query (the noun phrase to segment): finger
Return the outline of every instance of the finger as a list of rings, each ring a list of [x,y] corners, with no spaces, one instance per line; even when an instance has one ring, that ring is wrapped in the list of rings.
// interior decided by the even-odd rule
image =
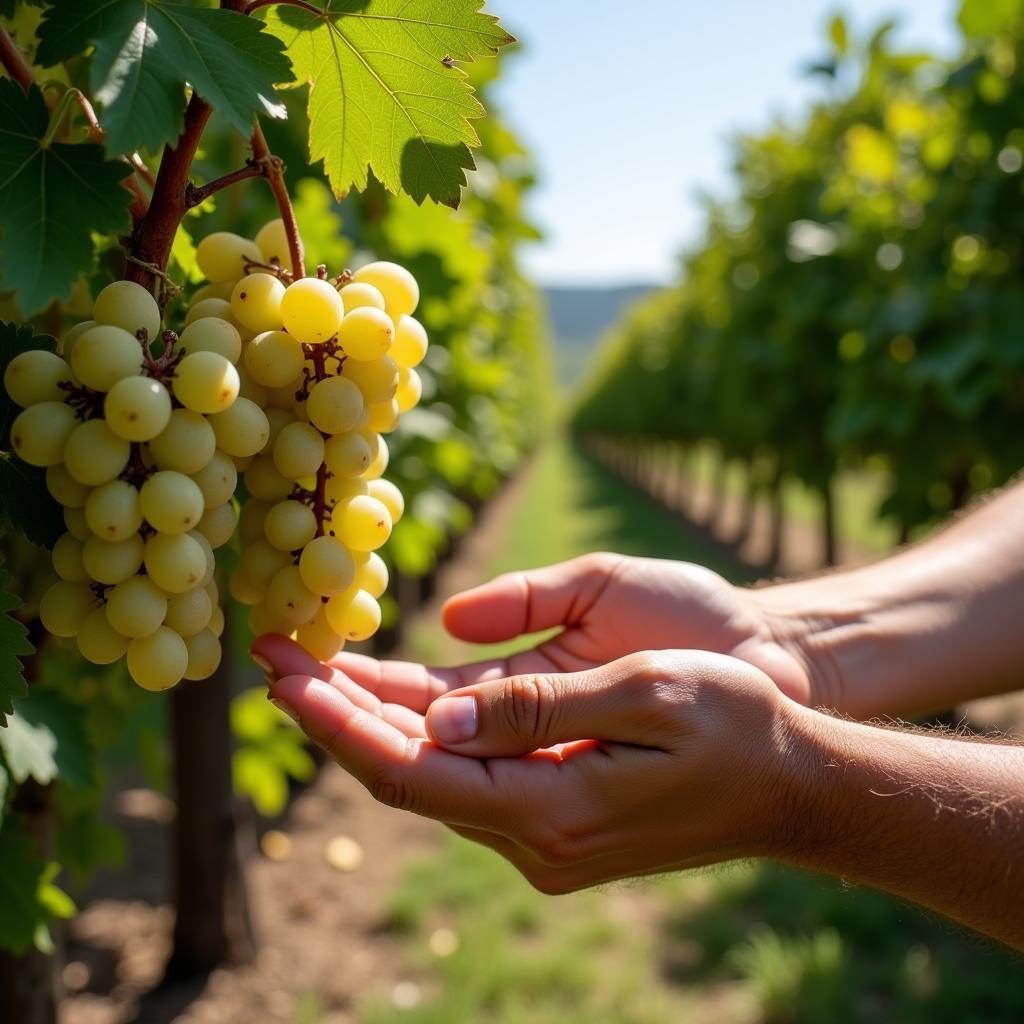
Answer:
[[[597,601],[610,575],[621,560],[619,555],[589,555],[546,568],[503,575],[483,585],[456,595],[447,601],[442,612],[445,627],[457,638],[475,643],[489,643],[507,640],[520,635],[559,626],[577,626]]]
[[[482,762],[445,751],[423,738],[410,738],[392,724],[354,704],[341,690],[319,679],[306,676],[289,676],[277,681],[269,690],[271,700],[294,718],[313,740],[357,779],[382,803],[446,822],[505,833],[521,813],[524,791],[534,782],[546,795],[552,792],[552,765],[540,759],[508,764],[497,782]]]
[[[633,655],[589,671],[576,673],[519,675],[496,681],[477,684],[438,698],[428,709],[426,720],[428,734],[437,744],[473,757],[507,757],[578,740],[594,739],[651,747],[669,744],[672,722],[671,712],[659,695],[659,689],[669,685],[675,674],[673,661],[663,655]]]

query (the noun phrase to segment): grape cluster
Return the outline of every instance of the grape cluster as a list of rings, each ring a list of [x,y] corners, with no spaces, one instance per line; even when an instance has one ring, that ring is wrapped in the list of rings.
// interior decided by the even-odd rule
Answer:
[[[111,664],[126,655],[128,671],[137,684],[149,690],[164,690],[184,679],[207,679],[220,663],[223,614],[218,604],[214,551],[232,536],[237,521],[232,499],[236,481],[236,467],[222,451],[221,433],[235,441],[239,376],[235,365],[242,343],[233,326],[216,318],[197,319],[179,336],[161,332],[161,311],[151,294],[136,283],[120,281],[104,287],[95,300],[92,319],[72,327],[61,341],[60,352],[26,351],[12,358],[3,377],[8,396],[23,409],[10,428],[13,452],[30,465],[46,468],[46,488],[63,507],[67,531],[54,544],[51,563],[60,579],[43,594],[38,612],[43,625],[53,636],[74,637],[83,656],[95,664]],[[265,443],[265,434],[251,442],[253,452]]]
[[[367,640],[382,621],[379,600],[389,582],[386,565],[377,553],[405,509],[399,488],[382,478],[390,455],[384,435],[396,428],[401,414],[419,402],[422,387],[415,369],[427,351],[427,333],[412,315],[420,298],[417,282],[407,270],[391,262],[376,262],[330,279],[322,266],[316,276],[293,279],[283,224],[278,220],[265,225],[252,241],[227,233],[210,234],[197,247],[197,261],[211,283],[199,290],[189,316],[217,316],[238,326],[244,343],[239,366],[242,395],[229,415],[241,425],[260,419],[268,424],[267,442],[253,457],[222,442],[242,472],[248,497],[241,514],[240,532],[243,548],[239,566],[230,579],[231,594],[251,607],[250,620],[254,633],[275,632],[294,636],[312,655],[323,660],[338,652],[347,640]],[[241,260],[249,272],[239,278],[235,270]]]

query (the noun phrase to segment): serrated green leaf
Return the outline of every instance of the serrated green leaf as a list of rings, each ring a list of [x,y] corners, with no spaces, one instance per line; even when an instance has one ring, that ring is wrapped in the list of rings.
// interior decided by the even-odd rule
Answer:
[[[9,453],[0,451],[0,529],[20,529],[29,541],[41,547],[50,548],[66,529],[61,508],[45,488],[45,470],[25,464]]]
[[[93,95],[102,106],[107,152],[112,155],[142,148],[154,150],[176,138],[182,126],[186,82],[239,130],[248,133],[256,111],[283,118],[284,107],[274,99],[274,83],[290,80],[289,65],[279,41],[264,31],[260,22],[236,12],[148,0],[59,0],[48,11],[39,32],[39,60],[49,65],[82,53],[90,43],[95,44],[90,66]]]
[[[34,725],[22,718],[16,710],[8,719],[7,728],[0,731],[0,747],[12,779],[19,784],[30,778],[43,785],[52,781],[58,774],[56,756],[57,741],[50,729],[43,725]]]
[[[37,686],[33,688],[29,696],[18,704],[16,715],[34,729],[47,731],[52,736],[54,744],[53,757],[61,781],[73,786],[88,787],[94,783],[95,770],[92,746],[86,731],[82,708],[72,703],[57,692]]]
[[[46,931],[46,915],[38,900],[39,887],[46,868],[46,862],[36,856],[32,842],[21,833],[17,816],[7,818],[0,829],[0,862],[3,866],[0,876],[0,947],[21,954],[32,946],[40,928]]]
[[[76,914],[77,909],[71,897],[54,883],[62,868],[59,863],[51,861],[46,864],[41,877],[37,895],[39,904],[44,911],[52,917],[63,919],[70,919]]]
[[[23,667],[19,659],[34,654],[34,649],[28,638],[27,629],[10,614],[21,605],[21,601],[7,590],[11,576],[0,568],[0,726],[8,726],[7,717],[14,712],[13,700],[25,698],[28,694],[28,687],[25,680]]]
[[[55,299],[66,298],[80,273],[90,270],[94,257],[92,232],[104,234],[122,233],[130,227],[128,208],[130,193],[120,184],[126,173],[123,163],[105,160],[102,148],[90,143],[40,145],[47,131],[49,116],[41,91],[34,85],[26,94],[14,80],[0,78],[0,207],[3,211],[3,236],[0,251],[0,280],[5,288],[16,291],[18,304],[25,314],[36,313]]]
[[[366,187],[369,169],[391,193],[407,192],[418,204],[427,198],[457,207],[466,172],[474,166],[470,148],[480,144],[470,120],[484,113],[463,73],[453,62],[496,53],[501,46],[514,41],[491,16],[481,13],[482,0],[325,0],[322,15],[282,5],[261,9],[270,31],[284,41],[297,79],[309,83],[310,160],[322,160],[335,195]]]
[[[9,776],[4,765],[0,762],[0,828],[2,828],[6,810],[6,798],[9,787]]]

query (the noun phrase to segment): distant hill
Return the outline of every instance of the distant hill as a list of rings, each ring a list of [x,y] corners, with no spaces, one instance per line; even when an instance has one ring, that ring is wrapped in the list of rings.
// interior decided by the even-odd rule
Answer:
[[[593,354],[605,331],[618,321],[628,306],[654,289],[654,285],[638,284],[618,288],[550,287],[544,289],[554,336],[555,356],[561,383],[566,389],[575,386]]]

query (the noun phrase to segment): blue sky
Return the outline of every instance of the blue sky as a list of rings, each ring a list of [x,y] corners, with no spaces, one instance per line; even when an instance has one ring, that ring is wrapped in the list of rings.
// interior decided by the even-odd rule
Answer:
[[[821,87],[801,74],[802,65],[824,53],[824,26],[840,5],[822,0],[714,0],[710,3],[691,0],[489,0],[488,5],[524,43],[523,51],[507,62],[497,95],[508,117],[535,151],[543,179],[531,207],[548,238],[529,251],[527,265],[540,282],[604,284],[671,280],[680,249],[700,233],[698,190],[720,193],[729,187],[729,139],[737,130],[761,127],[776,113],[799,110]],[[858,0],[844,8],[861,34],[888,16],[900,17],[899,42],[948,49],[955,39],[955,0]]]

